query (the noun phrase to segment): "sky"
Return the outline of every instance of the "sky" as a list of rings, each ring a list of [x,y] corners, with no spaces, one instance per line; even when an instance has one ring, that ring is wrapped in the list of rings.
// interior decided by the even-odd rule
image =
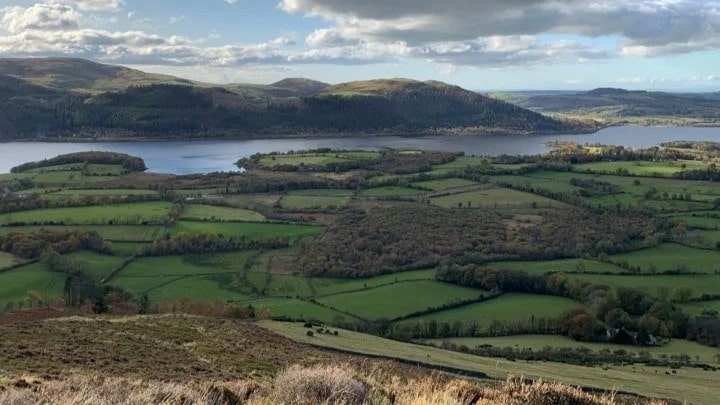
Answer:
[[[421,80],[440,80],[475,90],[580,90],[598,87],[686,91],[720,91],[720,1],[660,0],[619,1],[615,0],[249,0],[0,0],[0,57],[71,56],[214,83],[244,82],[271,83],[286,77],[305,77],[330,83],[377,78],[406,77]]]

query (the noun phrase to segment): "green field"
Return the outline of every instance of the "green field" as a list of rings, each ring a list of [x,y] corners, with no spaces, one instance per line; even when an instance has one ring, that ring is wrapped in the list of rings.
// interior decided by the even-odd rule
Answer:
[[[94,225],[115,224],[132,225],[161,223],[170,210],[170,203],[164,202],[145,202],[130,204],[118,204],[98,206],[44,209],[29,211],[22,211],[0,215],[0,225],[6,225],[16,223],[31,225],[56,224],[61,225]]]
[[[627,170],[629,173],[637,175],[662,176],[670,176],[675,173],[685,170],[698,170],[707,169],[707,163],[698,161],[686,161],[659,162],[650,162],[642,161],[632,162],[628,161],[614,162],[598,162],[581,164],[573,166],[573,170],[580,171],[591,171],[601,173],[616,173],[618,169]]]
[[[157,281],[166,281],[166,283],[159,283],[152,286],[146,291],[151,303],[167,300],[172,301],[177,301],[184,298],[206,302],[243,301],[249,300],[251,297],[241,291],[226,285],[223,280],[211,275],[204,276],[172,277],[161,277]]]
[[[706,310],[718,312],[720,315],[720,300],[715,300],[711,301],[694,302],[685,304],[680,304],[680,306],[683,310],[689,314],[694,315],[700,315]]]
[[[564,204],[554,200],[533,194],[504,188],[494,188],[492,189],[480,190],[438,197],[431,198],[432,204],[445,208],[452,208],[467,207],[470,202],[470,208],[532,208],[536,207],[541,208],[565,206]]]
[[[629,253],[611,256],[611,261],[617,263],[626,262],[632,266],[639,266],[643,272],[674,270],[679,268],[683,268],[689,271],[712,274],[716,270],[720,270],[720,251],[715,250],[697,249],[678,244],[673,244],[667,243],[654,248],[645,249]]]
[[[349,197],[335,196],[325,196],[303,195],[285,195],[280,201],[281,207],[289,209],[319,209],[333,207],[341,207],[347,204],[349,200]]]
[[[128,242],[151,242],[161,236],[162,232],[162,227],[149,225],[103,225],[51,226],[34,225],[32,226],[0,227],[0,235],[7,235],[11,233],[28,233],[37,232],[44,229],[56,232],[63,232],[73,230],[79,230],[96,231],[100,236],[109,241]]]
[[[252,209],[256,206],[261,205],[272,206],[283,196],[279,194],[243,194],[239,195],[226,196],[223,201],[235,207],[248,208]]]
[[[681,221],[686,223],[687,227],[692,228],[703,229],[716,230],[720,230],[720,218],[700,216],[700,215],[695,216],[691,215],[683,215],[675,216],[670,217],[676,221]],[[720,215],[720,212],[715,211],[714,214],[716,215]]]
[[[692,297],[698,297],[704,294],[720,294],[720,275],[711,275],[640,275],[636,276],[632,275],[571,275],[572,278],[578,278],[589,281],[596,284],[606,285],[614,289],[621,287],[625,287],[634,288],[648,293],[654,295],[658,294],[658,289],[665,289],[671,291],[676,288],[682,286],[688,286],[692,291]]]
[[[149,291],[149,297],[156,299],[178,300],[184,297],[198,299],[199,296],[208,297],[210,301],[214,301],[216,297],[236,297],[231,299],[237,299],[241,294],[244,300],[246,296],[236,291],[230,291],[223,288],[224,280],[231,279],[237,274],[242,272],[246,262],[257,253],[254,252],[239,252],[235,253],[210,254],[177,256],[149,257],[136,259],[130,263],[111,280],[111,284],[121,286],[136,294],[140,294]],[[199,291],[191,291],[193,281],[198,281]],[[222,275],[226,277],[211,279]]]
[[[135,189],[66,189],[57,191],[44,194],[45,197],[56,199],[65,198],[78,198],[88,196],[92,197],[99,196],[127,196],[150,195],[157,195],[157,192],[153,190]]]
[[[145,257],[136,259],[128,265],[116,276],[115,280],[140,277],[145,278],[152,278],[160,276],[173,276],[177,277],[225,273],[238,273],[242,271],[247,261],[258,253],[255,252],[235,252],[231,253],[200,254],[180,256]]]
[[[88,164],[85,169],[87,175],[95,176],[100,175],[104,176],[107,175],[116,176],[121,175],[125,173],[125,169],[120,165],[96,164]]]
[[[318,299],[319,302],[331,308],[335,308],[367,319],[394,318],[406,315],[432,307],[437,307],[454,302],[476,298],[486,292],[479,290],[452,285],[435,281],[425,280],[404,282],[348,293],[334,295]]]
[[[593,260],[581,259],[561,259],[563,260],[541,261],[516,261],[494,262],[487,263],[485,266],[490,268],[512,270],[518,270],[536,274],[544,274],[552,272],[602,272],[619,273],[625,270],[610,263],[605,263]]]
[[[349,197],[353,195],[354,191],[346,189],[305,189],[301,190],[292,190],[287,192],[285,196],[305,196],[328,197]]]
[[[695,356],[699,357],[700,361],[710,364],[719,364],[715,355],[718,354],[718,349],[705,346],[686,340],[673,340],[661,346],[653,347],[642,347],[627,345],[585,342],[576,341],[564,336],[554,335],[518,335],[515,336],[464,338],[433,339],[428,342],[438,345],[445,341],[472,348],[482,345],[490,345],[496,347],[512,347],[516,349],[529,348],[536,351],[541,350],[545,347],[564,348],[587,348],[594,351],[598,351],[607,349],[612,351],[621,349],[630,352],[647,351],[656,358],[661,355],[688,354],[695,360]]]
[[[121,257],[99,254],[99,253],[84,251],[70,253],[66,256],[75,262],[83,266],[85,272],[97,280],[103,279],[122,264],[123,260]]]
[[[469,180],[457,178],[448,178],[450,179],[435,180],[420,182],[413,183],[412,185],[419,188],[424,189],[435,191],[444,190],[454,188],[465,187],[478,184],[474,182]]]
[[[16,306],[18,301],[24,300],[27,292],[31,290],[38,292],[44,300],[61,298],[64,283],[68,274],[52,272],[48,272],[43,264],[38,263],[34,263],[8,271],[0,272],[0,308],[4,309],[9,302],[13,302]]]
[[[322,322],[331,322],[339,320],[351,321],[352,317],[310,302],[296,299],[280,298],[261,298],[241,303],[244,304],[249,304],[257,308],[264,308],[268,309],[273,317],[284,317],[295,320],[310,320]]]
[[[315,278],[311,279],[318,296],[323,296],[365,289],[393,283],[400,281],[419,280],[435,280],[435,269],[426,269],[424,270],[415,270],[383,275],[362,279]]]
[[[356,353],[397,358],[416,363],[442,366],[484,373],[492,378],[503,379],[509,374],[518,375],[528,378],[563,381],[569,384],[613,390],[636,392],[642,395],[675,399],[701,405],[714,405],[720,380],[720,374],[693,368],[684,368],[673,374],[664,374],[667,369],[638,366],[614,366],[605,371],[598,368],[547,362],[527,362],[481,357],[429,347],[389,340],[378,337],[341,329],[338,336],[316,334],[311,337],[306,334],[307,330],[302,323],[291,323],[268,321],[261,321],[261,326],[299,342]]]
[[[554,318],[565,310],[582,305],[578,302],[562,297],[528,294],[509,293],[486,301],[412,318],[409,320],[429,320],[434,319],[438,321],[452,322],[456,321],[477,322],[482,325],[487,325],[491,320],[512,321],[522,321],[532,317],[541,317]]]
[[[312,296],[312,291],[307,279],[305,277],[297,275],[281,274],[272,274],[269,283],[267,281],[267,273],[252,273],[256,276],[257,284],[265,287],[264,294],[265,296],[274,297],[303,297],[303,298]]]
[[[111,242],[113,254],[117,256],[124,257],[129,257],[135,255],[138,251],[151,246],[153,244],[146,242]]]
[[[180,218],[183,219],[201,221],[238,221],[261,222],[267,219],[260,213],[246,209],[197,204],[186,205]]]
[[[393,197],[414,196],[419,195],[426,194],[426,191],[406,187],[389,186],[385,187],[380,187],[361,190],[359,194],[362,197],[378,198],[389,197]]]
[[[241,222],[233,223],[228,222],[218,223],[191,221],[176,221],[171,229],[171,233],[176,234],[182,232],[187,232],[191,234],[202,232],[213,232],[228,237],[245,237],[249,239],[258,239],[264,237],[280,236],[289,238],[291,244],[303,237],[316,235],[322,232],[324,228],[322,226],[310,225],[300,225],[294,224]]]

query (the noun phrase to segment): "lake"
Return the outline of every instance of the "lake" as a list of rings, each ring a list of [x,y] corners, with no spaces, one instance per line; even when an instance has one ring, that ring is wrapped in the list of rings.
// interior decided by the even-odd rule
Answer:
[[[115,143],[107,142],[64,143],[42,142],[18,142],[0,143],[0,173],[7,172],[14,166],[30,161],[35,161],[61,154],[82,151],[111,151],[125,153],[143,158],[150,171],[180,174],[238,170],[233,162],[256,153],[283,152],[324,147],[342,149],[376,150],[385,149],[418,149],[452,151],[461,151],[468,155],[539,154],[550,150],[545,142],[557,140],[575,141],[581,143],[603,143],[637,148],[655,146],[662,142],[677,140],[702,141],[720,141],[720,128],[668,127],[646,127],[624,126],[608,128],[593,134],[581,135],[502,135],[432,136],[414,137],[382,136],[331,138],[264,139],[250,140],[190,141],[126,142]]]

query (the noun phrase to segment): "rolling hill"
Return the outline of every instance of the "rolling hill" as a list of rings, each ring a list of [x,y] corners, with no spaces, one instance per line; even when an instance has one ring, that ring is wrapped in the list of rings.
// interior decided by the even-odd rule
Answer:
[[[45,59],[0,59],[0,139],[62,138],[69,136],[77,138],[131,139],[194,137],[214,137],[233,138],[267,136],[287,136],[303,133],[323,135],[372,132],[381,134],[467,132],[516,133],[563,133],[586,132],[597,129],[596,125],[552,118],[448,84],[433,81],[423,82],[406,79],[372,80],[332,85],[302,78],[290,78],[268,85],[242,84],[215,85],[148,73],[122,67],[106,65],[80,59],[49,58]]]
[[[720,97],[715,94],[670,93],[664,92],[636,91],[614,88],[598,88],[594,90],[583,92],[509,93],[492,95],[495,97],[541,113],[560,114],[571,116],[580,116],[604,119],[614,123],[630,122],[643,124],[655,122],[662,123],[715,124],[720,120]]]

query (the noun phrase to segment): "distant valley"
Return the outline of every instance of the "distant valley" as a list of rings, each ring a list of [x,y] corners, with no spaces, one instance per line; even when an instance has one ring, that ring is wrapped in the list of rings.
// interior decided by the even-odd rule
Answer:
[[[642,125],[681,125],[716,126],[720,121],[720,93],[676,93],[641,91],[635,91],[613,88],[598,88],[590,91],[578,92],[520,92],[494,93],[490,96],[542,113],[558,117],[569,117],[600,120],[609,125],[635,124]]]

